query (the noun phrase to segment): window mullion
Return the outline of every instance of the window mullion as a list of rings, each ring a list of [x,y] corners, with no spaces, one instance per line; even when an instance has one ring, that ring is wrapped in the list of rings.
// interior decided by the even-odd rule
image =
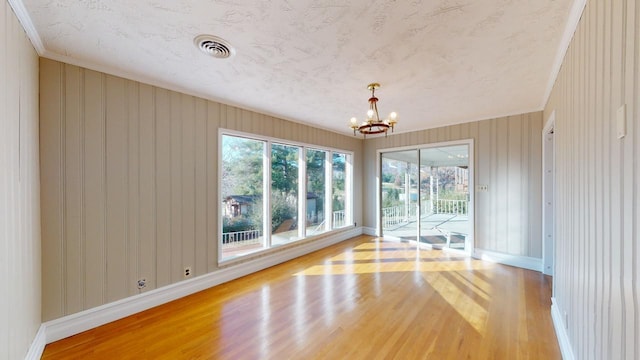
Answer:
[[[298,150],[298,220],[298,237],[301,239],[306,237],[306,216],[307,204],[306,163],[306,151],[304,147],[299,147]]]
[[[266,141],[265,143],[263,161],[263,195],[264,193],[263,202],[263,223],[264,247],[269,249],[272,245],[271,226],[271,185],[272,181],[271,176],[271,147],[272,145],[270,141]]]
[[[353,224],[353,155],[345,155],[346,159],[345,164],[345,210],[345,224]]]
[[[325,162],[325,200],[325,230],[330,231],[333,227],[333,206],[332,202],[333,196],[333,152],[328,150]]]

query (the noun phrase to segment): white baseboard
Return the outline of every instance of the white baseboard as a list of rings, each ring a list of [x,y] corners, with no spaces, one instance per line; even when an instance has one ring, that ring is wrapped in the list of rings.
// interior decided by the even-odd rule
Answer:
[[[42,357],[46,343],[46,327],[42,323],[36,334],[27,354],[25,357],[25,360],[38,360]]]
[[[369,235],[372,236],[379,236],[376,229],[371,227],[363,227],[363,234]]]
[[[502,253],[479,249],[475,249],[472,256],[475,258],[487,261],[494,262],[536,271],[542,272],[543,268],[542,259],[508,254]]]
[[[114,321],[151,308],[244,276],[301,256],[362,234],[362,227],[354,227],[347,230],[337,232],[301,245],[292,247],[242,263],[220,269],[214,272],[159,288],[77,313],[43,323],[46,335],[46,343],[50,343]]]
[[[566,360],[574,360],[575,358],[569,339],[563,319],[562,315],[554,297],[552,299],[551,314],[554,327],[563,359]]]

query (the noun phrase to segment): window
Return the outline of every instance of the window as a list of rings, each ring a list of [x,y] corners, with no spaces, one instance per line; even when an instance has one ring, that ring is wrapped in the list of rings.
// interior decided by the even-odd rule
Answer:
[[[265,248],[267,245],[263,236],[264,222],[264,164],[265,142],[238,137],[222,136],[221,169],[222,223],[223,230],[220,243],[226,257],[232,257],[238,254],[247,254]]]
[[[299,148],[297,147],[280,144],[271,144],[271,151],[271,224],[272,244],[277,245],[287,243],[299,239],[297,228],[298,207],[299,199],[298,176]]]
[[[307,191],[306,214],[307,222],[306,235],[309,236],[324,232],[329,229],[325,220],[325,197],[327,182],[327,168],[326,163],[328,160],[326,151],[314,149],[307,149],[306,154],[306,187]]]
[[[332,224],[333,228],[343,227],[345,224],[345,211],[346,199],[345,190],[346,168],[346,155],[344,154],[334,153],[332,162],[333,166],[332,177],[332,203],[333,215]]]
[[[297,144],[245,135],[232,134],[221,131],[220,171],[221,217],[221,226],[219,259],[223,261],[265,249],[289,243],[349,225],[351,221],[351,154]]]

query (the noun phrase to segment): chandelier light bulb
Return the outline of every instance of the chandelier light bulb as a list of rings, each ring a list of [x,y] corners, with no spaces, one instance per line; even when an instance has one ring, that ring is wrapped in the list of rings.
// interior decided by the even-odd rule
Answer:
[[[397,118],[397,113],[395,112],[391,112],[390,115],[391,120],[396,120]]]
[[[372,119],[374,114],[374,111],[371,109],[370,108],[367,112],[367,117],[368,119]]]
[[[351,125],[356,125],[357,123],[357,119],[354,117],[353,116],[350,120]]]

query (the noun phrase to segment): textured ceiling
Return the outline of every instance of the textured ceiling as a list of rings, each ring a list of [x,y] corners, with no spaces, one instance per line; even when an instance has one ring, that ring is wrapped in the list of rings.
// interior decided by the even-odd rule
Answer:
[[[223,0],[217,1],[135,0],[21,0],[42,43],[44,56],[138,80],[342,133],[351,133],[347,123],[353,115],[362,120],[367,109],[367,84],[374,81],[383,84],[377,92],[381,117],[394,110],[401,116],[397,131],[404,132],[542,109],[571,8],[574,0],[434,0],[394,1]],[[236,48],[236,55],[225,61],[203,55],[194,45],[193,38],[201,34],[212,34],[227,40]]]

